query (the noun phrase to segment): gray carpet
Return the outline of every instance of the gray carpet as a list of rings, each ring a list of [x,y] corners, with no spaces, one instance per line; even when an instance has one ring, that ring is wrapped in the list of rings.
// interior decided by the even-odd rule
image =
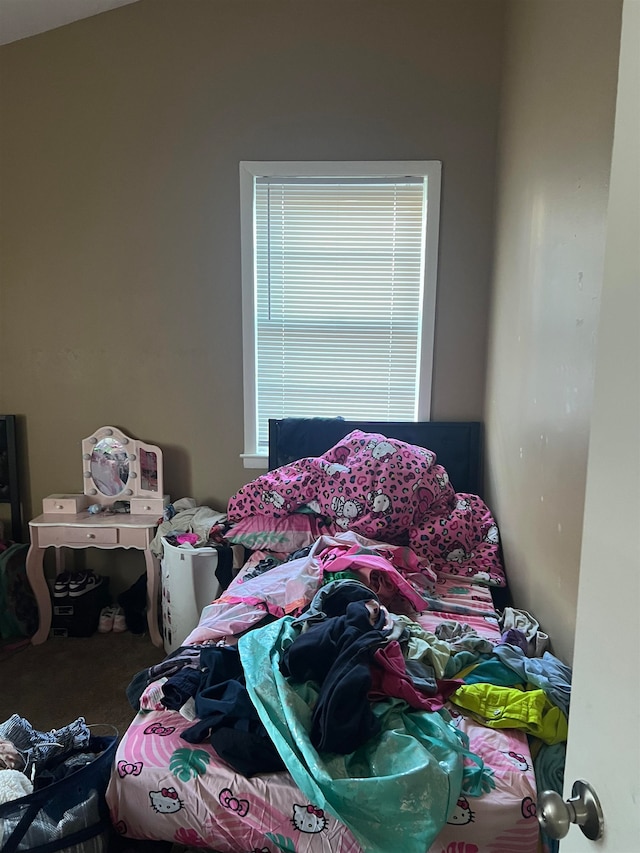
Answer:
[[[37,646],[18,641],[7,642],[0,646],[0,669],[2,684],[0,695],[0,723],[16,712],[28,720],[37,730],[44,731],[62,727],[83,715],[88,725],[108,724],[115,727],[122,736],[135,714],[126,697],[125,690],[134,674],[164,659],[164,649],[153,646],[148,636],[109,632],[85,638],[52,638]]]

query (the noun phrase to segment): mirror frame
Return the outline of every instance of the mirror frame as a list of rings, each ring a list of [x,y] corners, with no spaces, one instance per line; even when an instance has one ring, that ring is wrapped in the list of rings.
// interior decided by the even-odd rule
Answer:
[[[90,498],[91,502],[105,506],[111,505],[117,501],[140,497],[147,498],[163,498],[163,458],[161,449],[157,446],[146,443],[130,437],[114,426],[103,426],[82,441],[83,479],[84,485],[83,494]],[[118,440],[126,449],[129,466],[129,475],[124,489],[116,495],[105,495],[98,489],[91,472],[91,456],[96,445],[104,438],[112,438]],[[157,464],[157,490],[142,489],[142,478],[140,454],[140,450],[156,454]]]

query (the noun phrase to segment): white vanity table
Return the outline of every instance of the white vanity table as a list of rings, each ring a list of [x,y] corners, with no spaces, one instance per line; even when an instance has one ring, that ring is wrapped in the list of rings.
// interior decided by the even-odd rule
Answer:
[[[82,442],[84,493],[75,495],[52,495],[43,500],[43,513],[29,522],[31,544],[27,556],[26,571],[38,605],[39,626],[32,638],[33,645],[43,643],[48,637],[52,620],[51,594],[44,573],[44,552],[49,547],[56,547],[56,572],[63,570],[62,548],[82,549],[92,547],[103,549],[132,548],[144,551],[147,579],[147,619],[150,638],[157,647],[163,646],[158,624],[160,564],[149,548],[169,497],[163,494],[162,452],[159,447],[130,438],[114,427],[102,427]],[[112,512],[114,505],[122,501],[129,502],[130,512]],[[89,506],[99,511],[89,511]]]

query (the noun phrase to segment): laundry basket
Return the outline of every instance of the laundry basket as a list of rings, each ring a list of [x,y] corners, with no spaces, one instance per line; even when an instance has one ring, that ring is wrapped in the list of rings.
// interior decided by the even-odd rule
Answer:
[[[202,609],[213,601],[220,593],[220,584],[215,574],[218,563],[218,550],[214,547],[181,548],[173,545],[163,538],[163,554],[161,564],[162,633],[165,652],[170,653],[179,647],[190,632],[197,626]]]
[[[24,797],[0,805],[0,850],[4,853],[86,853],[108,853],[111,822],[105,796],[118,739],[118,732],[109,726],[115,733],[103,736],[91,735],[86,750],[98,756],[87,765],[63,778]]]

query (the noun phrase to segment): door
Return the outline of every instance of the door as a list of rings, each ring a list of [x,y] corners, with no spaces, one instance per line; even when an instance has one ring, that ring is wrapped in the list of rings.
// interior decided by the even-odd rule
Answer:
[[[607,237],[587,479],[568,747],[564,797],[569,798],[574,780],[586,779],[596,791],[604,812],[605,834],[600,842],[591,842],[574,826],[560,845],[561,853],[639,853],[640,845],[640,333],[640,1],[625,0],[623,14],[618,89],[608,213]]]

